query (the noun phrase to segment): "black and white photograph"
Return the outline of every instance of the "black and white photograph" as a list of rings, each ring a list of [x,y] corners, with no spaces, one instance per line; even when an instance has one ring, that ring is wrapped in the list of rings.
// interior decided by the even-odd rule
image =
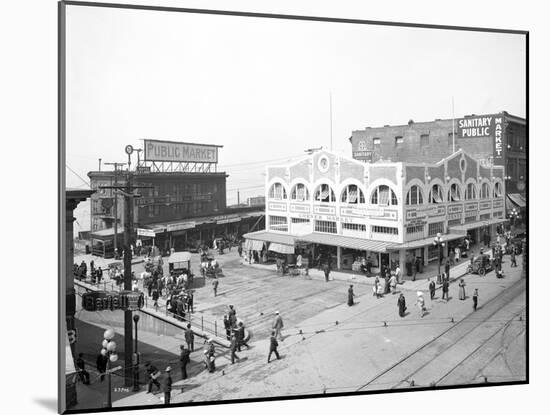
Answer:
[[[528,31],[402,24],[375,21],[131,6],[59,2],[60,195],[60,257],[61,411],[75,412],[350,395],[528,383],[527,318],[529,203],[527,84]]]

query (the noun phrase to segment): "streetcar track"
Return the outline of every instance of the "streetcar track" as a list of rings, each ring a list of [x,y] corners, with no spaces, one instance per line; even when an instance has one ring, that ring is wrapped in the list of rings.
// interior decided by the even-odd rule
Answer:
[[[467,315],[463,320],[445,330],[441,333],[420,346],[412,352],[408,354],[375,376],[356,390],[356,391],[360,391],[373,383],[377,380],[408,360],[424,349],[431,345],[450,331],[457,328],[458,325],[462,324],[473,323],[467,320]],[[515,290],[519,286],[523,284],[524,280],[519,280],[499,295],[495,296],[484,305],[484,309],[500,300],[502,300],[503,296]],[[487,316],[485,320],[481,320],[465,333],[461,337],[465,336],[483,324],[487,320],[498,312],[502,308],[498,308]],[[413,374],[417,372],[428,365],[432,361],[429,361],[413,372]],[[517,298],[521,293],[513,296],[510,300]],[[400,381],[399,383],[391,388],[392,389],[399,385],[404,381]],[[406,379],[410,377],[409,374]]]

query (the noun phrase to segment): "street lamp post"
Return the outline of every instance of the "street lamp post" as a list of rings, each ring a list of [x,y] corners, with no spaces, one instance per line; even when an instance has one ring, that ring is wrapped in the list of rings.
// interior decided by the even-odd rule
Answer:
[[[441,235],[441,233],[437,233],[437,236],[434,238],[433,245],[438,247],[438,273],[437,280],[438,284],[442,284],[441,278],[441,274],[440,270],[441,266],[441,257],[442,249],[445,245],[445,243]]]
[[[111,378],[111,362],[113,363],[118,360],[118,356],[116,352],[116,343],[112,340],[116,334],[113,329],[107,329],[104,333],[104,339],[102,345],[101,356],[108,356],[107,365],[107,389],[108,387],[107,396],[107,400],[106,407],[111,409],[112,405],[112,398],[111,391],[112,393]]]
[[[139,391],[139,365],[138,342],[138,322],[141,317],[137,314],[133,315],[133,320],[135,324],[135,329],[134,352],[134,380],[133,391]]]

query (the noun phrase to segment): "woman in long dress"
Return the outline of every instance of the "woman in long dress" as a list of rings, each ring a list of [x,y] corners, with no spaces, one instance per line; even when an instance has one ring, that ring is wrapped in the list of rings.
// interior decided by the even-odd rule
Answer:
[[[459,298],[460,300],[464,300],[466,299],[466,295],[465,288],[466,285],[463,279],[461,279],[459,283]]]
[[[417,298],[416,305],[418,306],[421,318],[423,317],[426,309],[425,307],[425,303],[422,292],[418,291],[417,294]]]
[[[397,303],[399,311],[399,315],[400,317],[404,317],[405,316],[406,306],[406,302],[403,293],[400,294],[400,295]]]
[[[349,289],[348,290],[348,306],[353,306],[354,304],[354,298],[353,285],[350,285]]]

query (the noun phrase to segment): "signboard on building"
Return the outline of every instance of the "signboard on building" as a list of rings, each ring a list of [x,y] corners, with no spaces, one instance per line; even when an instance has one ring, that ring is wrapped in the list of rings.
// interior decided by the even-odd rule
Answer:
[[[199,163],[218,163],[218,150],[219,146],[167,141],[155,140],[149,140],[147,138],[144,142],[144,161]]]
[[[155,233],[153,230],[149,229],[138,228],[137,231],[137,235],[140,236],[144,236],[148,237],[155,238]]]
[[[142,308],[144,304],[144,296],[142,292],[126,291],[118,292],[96,291],[82,293],[82,308],[87,311],[118,310],[131,311],[135,311]]]
[[[309,213],[310,209],[311,208],[307,205],[290,204],[290,210],[291,212],[302,213]]]
[[[196,224],[195,222],[184,222],[186,223],[182,223],[167,225],[166,229],[169,233],[170,232],[182,230],[191,229],[195,228]]]
[[[373,151],[371,150],[357,150],[352,153],[354,159],[359,160],[367,161],[368,162],[372,162],[373,158]]]
[[[490,137],[493,143],[493,154],[490,160],[484,161],[492,165],[504,165],[504,147],[503,143],[504,121],[503,117],[499,115],[482,115],[484,116],[470,117],[457,120],[457,138],[481,138]]]
[[[281,211],[286,211],[287,209],[287,205],[284,203],[269,203],[268,208],[270,209],[268,210]]]

